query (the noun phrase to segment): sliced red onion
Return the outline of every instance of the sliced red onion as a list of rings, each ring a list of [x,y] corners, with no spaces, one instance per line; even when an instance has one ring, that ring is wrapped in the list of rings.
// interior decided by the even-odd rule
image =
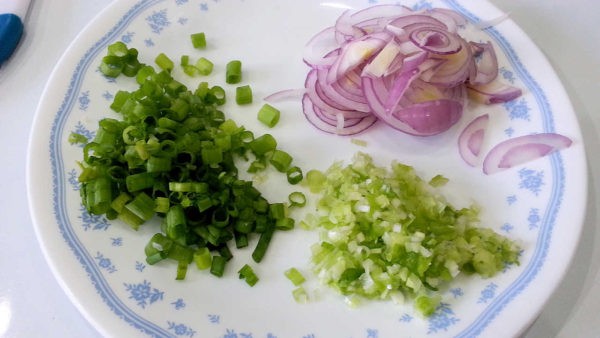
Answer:
[[[476,73],[475,77],[469,79],[469,83],[473,85],[481,85],[489,83],[498,77],[498,61],[493,47],[490,42],[484,43],[469,42],[472,48],[475,59]]]
[[[471,166],[475,166],[479,163],[485,132],[489,123],[489,114],[484,114],[472,120],[462,131],[458,139],[458,147],[460,155],[465,162]]]
[[[312,69],[305,80],[306,94],[303,99],[305,113],[310,121],[321,129],[335,133],[331,128],[356,131],[357,126],[371,125],[377,118],[403,132],[420,136],[430,136],[446,131],[459,120],[467,103],[467,89],[470,96],[488,104],[503,102],[513,99],[521,94],[520,89],[498,82],[498,64],[492,43],[468,42],[458,34],[459,28],[467,23],[466,19],[452,10],[440,9],[413,11],[408,8],[396,5],[377,5],[358,11],[346,11],[339,17],[334,26],[319,33],[308,43],[304,60]],[[465,131],[467,140],[464,146],[475,158],[479,155],[482,129],[475,127],[474,131]]]
[[[363,38],[350,42],[343,46],[340,55],[332,66],[327,78],[327,83],[330,84],[340,79],[350,71],[362,64],[373,55],[378,53],[388,42],[392,37],[386,33],[365,35]]]
[[[450,32],[457,32],[458,28],[467,24],[467,20],[461,15],[453,10],[441,8],[434,8],[426,12],[431,16],[439,21],[444,23]]]
[[[483,166],[483,172],[488,175],[496,173],[516,166],[545,156],[557,151],[567,148],[572,144],[572,140],[565,136],[554,133],[541,133],[517,137],[501,142],[491,149],[484,159]]]
[[[409,38],[414,44],[426,51],[431,53],[444,55],[457,53],[462,48],[463,44],[461,43],[462,39],[457,35],[438,28],[428,27],[423,27],[414,30],[410,33]]]
[[[364,76],[380,77],[386,74],[388,70],[394,62],[398,57],[400,53],[400,45],[393,39],[388,42],[384,48],[364,67],[361,75]]]
[[[351,72],[345,75],[344,78],[331,84],[327,84],[327,77],[328,73],[332,69],[319,69],[317,72],[316,87],[320,97],[327,101],[330,105],[346,110],[355,110],[367,113],[369,112],[369,108],[362,92],[360,76],[354,72]]]
[[[333,50],[337,48],[337,42],[335,39],[335,27],[329,27],[314,35],[305,46],[303,55],[303,59],[305,63],[312,67],[314,67],[332,63],[332,59],[327,59],[325,56]]]
[[[386,89],[378,79],[363,78],[363,89],[368,100],[374,115],[387,124],[400,131],[417,136],[429,136],[438,134],[447,130],[459,120],[462,113],[463,106],[461,102],[449,99],[441,99],[416,103],[400,107],[393,111],[391,115],[386,111],[384,103]]]
[[[317,70],[313,70],[308,75],[305,84],[307,94],[315,106],[316,106],[332,115],[341,114],[347,118],[357,118],[364,117],[371,114],[350,109],[347,109],[333,101],[323,92],[318,80]]]
[[[486,84],[479,85],[467,84],[468,93],[470,98],[475,101],[486,104],[491,104],[507,102],[519,97],[522,93],[521,89],[504,83],[500,81],[497,78]]]
[[[445,61],[430,78],[428,82],[443,87],[452,87],[462,85],[464,85],[465,81],[469,78],[471,69],[474,67],[474,62],[471,50],[466,41],[461,38],[459,38],[464,47],[457,52],[452,54],[442,55],[436,55],[434,58]]]
[[[344,13],[336,23],[336,27],[340,27],[340,32],[348,36],[353,33],[357,37],[355,33],[357,30],[367,34],[377,31],[381,31],[384,27],[388,25],[391,20],[401,16],[415,14],[409,7],[387,4],[373,6],[351,13]]]
[[[349,125],[345,124],[341,129],[336,120],[336,124],[332,125],[332,124],[323,120],[317,113],[316,107],[313,104],[308,95],[305,95],[302,101],[303,111],[305,116],[310,123],[320,130],[329,133],[344,136],[354,135],[366,130],[374,124],[377,120],[376,116],[370,115],[361,119],[356,123]]]
[[[424,14],[416,14],[410,15],[401,16],[389,22],[389,25],[404,29],[408,31],[411,25],[417,25],[417,27],[421,27],[425,26],[434,27],[442,29],[447,28],[444,23],[428,15]]]
[[[462,103],[454,100],[444,99],[436,100],[419,103],[394,111],[393,116],[408,125],[414,132],[411,134],[421,136],[430,136],[439,134],[447,130],[455,124],[456,124],[462,115],[463,108]]]
[[[285,101],[290,100],[299,100],[303,97],[306,92],[306,88],[300,88],[298,89],[289,89],[283,90],[276,92],[264,97],[264,101],[273,103]]]
[[[420,74],[419,69],[415,67],[399,74],[395,77],[393,85],[390,90],[384,103],[384,109],[387,115],[391,115],[398,105],[405,92],[409,87],[416,77]]]

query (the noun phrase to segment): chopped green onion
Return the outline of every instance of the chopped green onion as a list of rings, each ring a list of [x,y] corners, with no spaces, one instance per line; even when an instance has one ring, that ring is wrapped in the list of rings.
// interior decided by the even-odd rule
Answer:
[[[155,206],[154,210],[158,213],[165,213],[165,215],[168,211],[170,206],[170,202],[168,198],[164,197],[156,197],[154,201],[155,202]]]
[[[201,75],[209,75],[212,73],[214,66],[213,62],[212,62],[204,57],[200,57],[202,58],[199,58],[195,65],[196,68]]]
[[[216,103],[218,105],[223,105],[226,101],[226,93],[224,89],[222,87],[218,86],[214,86],[209,89],[208,96],[208,101]]]
[[[102,58],[102,62],[100,66],[100,70],[105,76],[115,78],[121,74],[125,66],[123,61],[121,57],[116,56],[112,55],[108,55]]]
[[[349,141],[354,144],[362,147],[366,147],[368,145],[366,141],[354,138],[353,138]]]
[[[137,194],[133,200],[125,205],[125,208],[132,213],[137,216],[144,221],[146,221],[153,217],[155,212],[155,203],[153,199],[149,196],[143,192]]]
[[[235,231],[234,236],[235,240],[236,248],[240,249],[241,248],[247,247],[249,245],[248,236],[246,233],[236,232]]]
[[[146,164],[146,170],[150,173],[167,172],[171,170],[171,159],[167,157],[158,157],[150,156],[147,161]]]
[[[267,127],[272,128],[279,122],[280,116],[280,111],[272,106],[268,104],[264,104],[258,112],[258,120],[267,126]]]
[[[233,61],[228,62],[226,66],[226,83],[231,84],[236,84],[240,82],[242,78],[242,66],[241,61],[237,60],[233,60]]]
[[[306,196],[301,192],[297,192],[297,191],[289,194],[288,199],[290,203],[290,207],[302,207],[306,205]]]
[[[297,184],[302,181],[303,177],[302,170],[297,166],[293,166],[295,167],[291,167],[287,170],[286,175],[288,183],[292,184],[293,185]]]
[[[182,55],[180,61],[180,65],[185,67],[189,65],[189,61],[190,59],[189,55]]]
[[[222,162],[223,160],[223,153],[221,148],[217,146],[207,146],[202,148],[201,153],[202,161],[207,164],[210,165],[216,165]]]
[[[270,162],[278,171],[283,172],[287,172],[293,159],[292,158],[287,152],[277,149],[275,150],[274,150],[272,155],[270,159]]]
[[[133,174],[126,177],[125,182],[126,182],[127,190],[130,192],[134,192],[148,188],[151,188],[154,184],[155,180],[153,174],[146,172],[141,173]]]
[[[321,171],[314,169],[307,171],[306,178],[306,183],[309,189],[312,193],[317,193],[321,191],[324,187],[327,179],[325,175]]]
[[[265,155],[267,153],[275,150],[277,146],[277,143],[274,137],[270,134],[265,134],[251,141],[249,145],[250,149],[258,156]]]
[[[121,41],[117,41],[107,47],[107,51],[108,55],[116,56],[119,57],[123,57],[127,55],[128,53],[128,48],[126,44]]]
[[[207,247],[203,247],[198,249],[194,252],[193,259],[198,269],[203,270],[210,268],[212,264],[212,257],[210,253],[210,251]]]
[[[260,236],[257,244],[253,252],[252,251],[252,256],[253,260],[257,263],[261,262],[265,255],[268,247],[272,239],[272,237],[275,229],[276,228],[272,227],[265,230]]]
[[[201,33],[195,33],[190,36],[193,47],[198,49],[202,49],[206,48],[206,37],[204,32],[199,32]]]
[[[279,230],[284,230],[284,231],[293,229],[295,225],[295,222],[293,218],[285,217],[286,218],[277,219],[275,223],[275,228]]]
[[[323,194],[317,202],[317,213],[306,218],[307,228],[319,228],[321,241],[312,247],[312,263],[321,283],[330,286],[347,297],[349,305],[356,305],[362,299],[393,299],[398,292],[413,299],[416,310],[427,316],[431,315],[439,303],[438,289],[455,278],[460,272],[477,273],[483,277],[489,277],[503,270],[507,264],[518,264],[518,248],[513,242],[489,229],[476,227],[479,220],[477,207],[457,209],[447,202],[441,194],[419,177],[413,167],[393,162],[390,170],[375,165],[371,157],[363,153],[357,153],[351,164],[344,166],[340,163],[335,163],[325,172],[306,176],[319,181],[308,186],[317,187]]]
[[[226,118],[224,113],[217,108],[226,102],[226,92],[222,87],[200,82],[195,90],[190,90],[173,76],[174,63],[166,54],[160,53],[155,59],[156,66],[142,64],[138,59],[138,51],[120,42],[108,46],[108,54],[101,59],[100,70],[106,76],[127,75],[138,88],[132,91],[117,90],[109,107],[120,117],[100,119],[94,139],[88,140],[84,135],[72,133],[68,141],[83,144],[83,159],[80,163],[81,200],[88,212],[124,222],[136,230],[156,215],[162,220],[160,232],[155,234],[144,248],[148,264],[155,264],[166,259],[177,262],[177,279],[185,278],[189,264],[193,263],[200,269],[210,269],[212,274],[222,277],[226,262],[233,257],[230,243],[235,241],[236,248],[246,247],[254,234],[260,235],[252,254],[254,261],[262,260],[275,230],[293,229],[294,220],[286,216],[285,203],[277,203],[272,213],[270,204],[254,186],[254,182],[241,180],[238,176],[237,159],[252,161],[248,170],[263,170],[271,165],[286,173],[290,165],[291,156],[277,148],[277,143],[272,135],[267,134],[255,138],[254,133]],[[191,76],[212,73],[214,65],[204,57],[192,64],[189,54],[180,57],[180,65],[185,73]],[[229,63],[226,78],[231,82],[241,81],[241,61]],[[241,86],[236,92],[236,102],[243,104],[251,102],[252,94],[249,86]],[[289,170],[289,181],[301,180],[301,171],[296,167]],[[259,279],[250,276],[247,280],[251,285]],[[203,39],[203,34],[192,38]],[[196,47],[203,48],[205,42]]]
[[[174,62],[166,55],[164,53],[160,53],[155,59],[155,63],[163,70],[164,70],[168,72],[172,71],[174,68]]]
[[[253,102],[252,90],[250,86],[248,85],[244,85],[246,86],[241,86],[236,88],[236,103],[239,105],[249,104]]]
[[[165,232],[168,237],[174,240],[182,239],[185,235],[186,219],[183,207],[180,205],[172,205],[166,215],[165,222]]]
[[[269,213],[272,218],[276,220],[285,218],[286,216],[285,205],[282,203],[274,203],[269,206]]]
[[[290,268],[284,272],[285,276],[296,286],[298,286],[302,284],[306,281],[305,277],[295,268],[291,267],[293,268]]]
[[[304,304],[308,302],[308,295],[306,291],[303,287],[298,287],[292,291],[292,295],[294,299],[297,303]]]
[[[176,280],[184,280],[186,276],[188,268],[188,263],[182,261],[178,261],[177,269]]]
[[[83,135],[76,133],[72,132],[69,136],[68,141],[70,144],[86,144],[88,141],[87,137]]]
[[[170,191],[177,192],[185,192],[204,193],[208,192],[209,187],[207,183],[203,182],[169,182],[168,186]]]
[[[442,175],[436,175],[429,181],[429,185],[430,185],[433,187],[440,187],[446,184],[450,180]]]
[[[118,213],[118,214],[117,218],[130,226],[133,230],[138,230],[140,226],[144,223],[144,220],[134,214],[128,210],[123,208],[122,212]]]
[[[212,258],[212,261],[210,269],[210,273],[218,277],[222,277],[224,273],[225,267],[227,263],[227,261],[224,257],[220,256],[217,255]]]
[[[118,212],[119,213],[121,213],[126,204],[133,198],[128,194],[124,192],[121,192],[111,203],[111,208]]]
[[[259,279],[252,268],[247,264],[245,264],[238,272],[240,280],[241,279],[245,279],[246,283],[251,286],[253,286],[257,283]]]

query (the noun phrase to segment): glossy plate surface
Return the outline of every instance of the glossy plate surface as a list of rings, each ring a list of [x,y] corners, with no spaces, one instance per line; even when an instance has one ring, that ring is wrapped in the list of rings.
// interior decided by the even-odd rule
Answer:
[[[586,169],[583,142],[572,107],[562,85],[544,56],[510,19],[482,32],[469,26],[461,34],[471,41],[492,41],[498,54],[502,79],[524,89],[524,96],[510,103],[488,107],[471,105],[458,125],[438,137],[418,138],[401,134],[381,124],[355,137],[368,142],[365,148],[351,142],[351,138],[334,136],[317,131],[304,118],[299,100],[281,103],[282,118],[278,126],[270,131],[256,121],[256,113],[263,102],[259,99],[279,90],[302,87],[308,68],[301,60],[304,45],[312,35],[332,24],[345,8],[364,8],[379,1],[341,1],[337,2],[254,0],[155,0],[146,1],[115,1],[71,45],[54,71],[37,112],[30,143],[28,169],[28,195],[37,235],[48,261],[66,293],[101,333],[109,336],[250,337],[376,337],[456,336],[492,336],[495,331],[507,336],[520,334],[535,318],[564,275],[579,238],[586,202]],[[237,251],[223,279],[191,268],[185,281],[175,281],[175,264],[146,265],[143,249],[150,236],[159,230],[156,221],[135,232],[119,222],[87,215],[80,202],[77,179],[83,149],[67,142],[71,131],[93,137],[99,119],[115,114],[108,108],[117,90],[135,90],[135,84],[127,77],[109,81],[97,69],[108,44],[119,40],[139,49],[141,61],[152,65],[154,57],[163,51],[177,61],[181,55],[204,56],[216,63],[211,78],[186,78],[178,69],[175,75],[191,87],[203,80],[225,87],[232,103],[235,87],[224,83],[224,64],[233,59],[243,60],[245,84],[251,84],[256,102],[242,107],[228,103],[223,109],[228,116],[258,134],[272,133],[302,168],[326,169],[334,160],[349,161],[356,151],[369,152],[383,166],[395,159],[414,166],[425,179],[441,173],[451,180],[444,192],[456,207],[477,202],[482,208],[482,224],[520,242],[523,248],[520,264],[491,279],[461,278],[444,290],[442,305],[431,318],[421,318],[409,305],[374,302],[351,308],[330,290],[318,287],[309,271],[310,245],[317,241],[317,234],[299,229],[277,235],[264,261],[255,268],[261,280],[253,289],[237,278],[236,270],[249,261],[250,249]],[[531,133],[558,132],[575,141],[570,149],[488,177],[460,160],[456,144],[459,131],[474,116],[490,112],[489,146],[502,140]],[[412,8],[445,7],[459,11],[472,22],[497,18],[503,14],[485,1],[419,1],[403,2]],[[294,265],[311,279],[307,287],[314,299],[307,304],[296,304],[291,296],[293,286],[282,273]],[[275,175],[257,186],[271,201],[284,200],[290,191],[282,177]],[[205,31],[209,47],[202,51],[192,49],[189,34]]]

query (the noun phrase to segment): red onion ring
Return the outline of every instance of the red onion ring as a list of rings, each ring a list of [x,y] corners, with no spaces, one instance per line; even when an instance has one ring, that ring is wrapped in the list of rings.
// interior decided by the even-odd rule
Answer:
[[[475,167],[479,162],[485,133],[489,123],[489,114],[484,114],[472,120],[463,130],[458,139],[458,147],[460,155],[465,162],[471,166]]]
[[[545,156],[560,150],[567,148],[572,144],[572,140],[565,136],[553,133],[541,133],[517,137],[501,142],[492,148],[485,157],[483,164],[483,172],[488,175],[496,173],[513,167]]]

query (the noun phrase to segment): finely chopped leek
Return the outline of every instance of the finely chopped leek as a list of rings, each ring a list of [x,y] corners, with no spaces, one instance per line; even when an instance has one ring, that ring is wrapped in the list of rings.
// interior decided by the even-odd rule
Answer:
[[[315,273],[323,283],[346,295],[352,304],[360,298],[387,300],[413,298],[416,309],[424,315],[432,315],[440,299],[439,290],[461,272],[488,277],[494,276],[508,264],[518,264],[518,248],[515,243],[487,228],[479,227],[478,208],[474,206],[467,208],[455,209],[432,187],[441,185],[445,180],[437,176],[432,185],[420,178],[412,167],[395,162],[391,166],[391,170],[376,166],[369,154],[357,153],[352,163],[346,166],[336,162],[322,176],[309,172],[312,177],[319,177],[319,186],[312,181],[311,190],[320,192],[316,213],[308,216],[304,223],[310,228],[320,230],[320,242],[313,245],[311,262]]]
[[[252,254],[253,261],[260,262],[263,258],[275,231],[293,229],[295,221],[287,216],[287,206],[282,203],[269,203],[251,182],[239,178],[235,158],[253,160],[249,173],[263,170],[271,165],[284,174],[292,166],[292,156],[278,148],[276,140],[269,133],[256,138],[253,133],[229,119],[217,108],[226,100],[224,88],[201,82],[195,90],[189,89],[171,75],[175,63],[162,52],[154,59],[159,69],[139,63],[137,50],[118,42],[109,46],[100,69],[107,77],[116,77],[122,74],[134,78],[139,86],[136,91],[117,91],[110,108],[119,114],[119,119],[105,118],[100,121],[95,138],[89,141],[81,135],[70,135],[71,142],[85,143],[80,177],[82,202],[90,213],[113,219],[118,218],[136,230],[145,223],[156,216],[162,219],[161,231],[151,238],[145,248],[147,262],[152,265],[168,258],[177,262],[176,279],[184,279],[189,264],[194,263],[201,270],[207,269],[218,278],[224,274],[227,263],[232,257],[230,242],[234,242],[237,248],[248,246],[249,237],[256,236],[259,241]],[[241,63],[237,60],[228,70],[227,77],[240,78]],[[247,283],[253,285],[259,280],[247,267],[243,272]],[[201,48],[204,35],[192,36],[193,46]],[[293,177],[302,177],[302,171],[295,166]],[[190,57],[182,57],[182,65],[188,65]],[[300,180],[290,180],[294,184]]]

